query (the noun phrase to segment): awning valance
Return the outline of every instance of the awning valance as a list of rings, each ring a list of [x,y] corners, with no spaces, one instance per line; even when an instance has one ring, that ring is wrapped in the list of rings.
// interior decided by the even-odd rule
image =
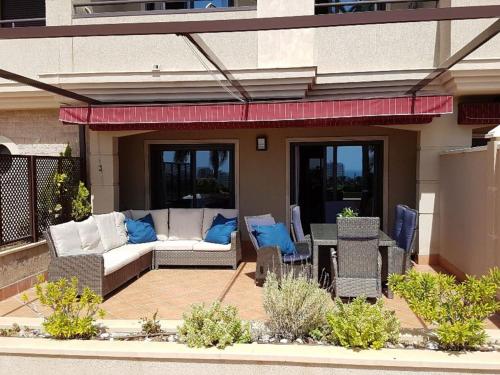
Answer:
[[[165,129],[172,128],[259,127],[353,125],[424,123],[430,122],[434,116],[453,112],[453,98],[449,96],[426,96],[422,97],[402,97],[348,100],[274,102],[195,104],[157,105],[120,105],[77,107],[61,107],[60,112],[60,119],[63,123],[70,124],[90,125],[92,129],[99,130]]]
[[[469,103],[460,103],[458,109],[458,123],[462,125],[496,125],[500,124],[500,102],[473,102]]]

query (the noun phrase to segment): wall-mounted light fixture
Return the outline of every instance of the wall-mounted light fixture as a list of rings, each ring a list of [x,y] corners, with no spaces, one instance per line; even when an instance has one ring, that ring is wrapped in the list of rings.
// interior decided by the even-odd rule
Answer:
[[[267,141],[267,137],[263,135],[261,136],[257,136],[256,141],[256,150],[259,151],[267,151],[268,146]]]

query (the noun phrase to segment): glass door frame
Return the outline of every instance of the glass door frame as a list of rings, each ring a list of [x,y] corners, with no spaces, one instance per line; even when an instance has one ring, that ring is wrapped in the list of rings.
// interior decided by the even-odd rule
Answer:
[[[291,167],[292,165],[292,146],[296,144],[307,145],[332,145],[330,144],[341,145],[368,144],[376,142],[380,142],[382,146],[382,194],[382,229],[388,231],[388,215],[389,167],[388,163],[389,149],[389,136],[360,136],[358,137],[329,137],[307,138],[286,138],[286,218],[287,226],[290,227],[290,212],[289,208],[292,201],[292,195],[291,185],[292,179],[296,179],[295,173],[292,173]]]
[[[239,188],[239,139],[219,139],[185,140],[180,139],[176,140],[166,139],[156,139],[152,140],[144,140],[144,166],[145,170],[144,177],[144,195],[145,209],[147,210],[151,209],[152,198],[151,185],[151,146],[158,145],[173,145],[181,147],[184,146],[188,147],[194,145],[200,146],[204,145],[208,146],[213,145],[229,145],[233,147],[233,152],[234,156],[232,164],[235,166],[233,167],[234,173],[233,183],[234,197],[234,205],[235,209],[239,209],[239,199],[240,195]]]

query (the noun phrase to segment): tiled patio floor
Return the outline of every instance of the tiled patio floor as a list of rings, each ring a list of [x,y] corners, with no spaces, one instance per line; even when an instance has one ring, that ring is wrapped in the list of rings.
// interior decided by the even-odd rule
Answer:
[[[196,269],[166,268],[145,273],[140,279],[132,281],[108,297],[102,306],[107,312],[106,319],[131,319],[136,320],[144,316],[150,316],[157,310],[160,319],[181,319],[183,312],[188,311],[190,304],[203,302],[210,303],[216,300],[220,300],[224,303],[237,306],[243,319],[261,320],[265,319],[265,313],[262,306],[262,288],[254,285],[255,262],[242,263],[236,271],[228,269]],[[384,302],[387,307],[395,311],[404,328],[420,328],[425,326],[411,311],[405,301],[398,298],[388,299],[384,297]],[[37,317],[36,313],[21,303],[21,299],[19,295],[0,302],[0,316]],[[33,289],[26,293],[39,312],[44,312],[36,300]],[[500,328],[500,318],[497,316],[487,322],[487,328]],[[419,270],[433,272],[437,270],[428,266],[416,266]]]

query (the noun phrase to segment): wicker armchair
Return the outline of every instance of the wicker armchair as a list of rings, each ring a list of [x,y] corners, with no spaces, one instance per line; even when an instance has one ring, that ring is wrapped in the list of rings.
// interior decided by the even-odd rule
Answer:
[[[255,284],[262,284],[265,280],[268,272],[273,272],[279,276],[284,272],[292,271],[298,274],[300,272],[310,272],[310,263],[312,256],[310,243],[306,242],[295,242],[295,246],[297,250],[296,254],[286,256],[282,256],[279,246],[265,247],[259,247],[257,240],[253,232],[252,225],[272,225],[276,223],[271,214],[257,216],[248,216],[244,218],[249,237],[254,248],[257,254],[257,259],[255,277]]]
[[[394,273],[397,274],[403,274],[412,267],[411,257],[415,250],[415,240],[418,227],[418,211],[412,209],[405,205],[396,205],[396,217],[392,235],[392,237],[396,242],[397,246],[389,247],[387,249],[387,268],[384,267],[383,274],[383,280],[387,281],[389,275]],[[393,292],[388,288],[387,293],[388,298],[393,298]]]
[[[381,296],[382,289],[381,284],[381,272],[382,260],[379,251],[379,235],[380,219],[375,217],[362,217],[358,218],[337,218],[338,230],[338,239],[337,250],[332,250],[331,258],[332,266],[332,284],[334,293],[338,297],[356,297],[362,295],[369,298],[377,298]]]

